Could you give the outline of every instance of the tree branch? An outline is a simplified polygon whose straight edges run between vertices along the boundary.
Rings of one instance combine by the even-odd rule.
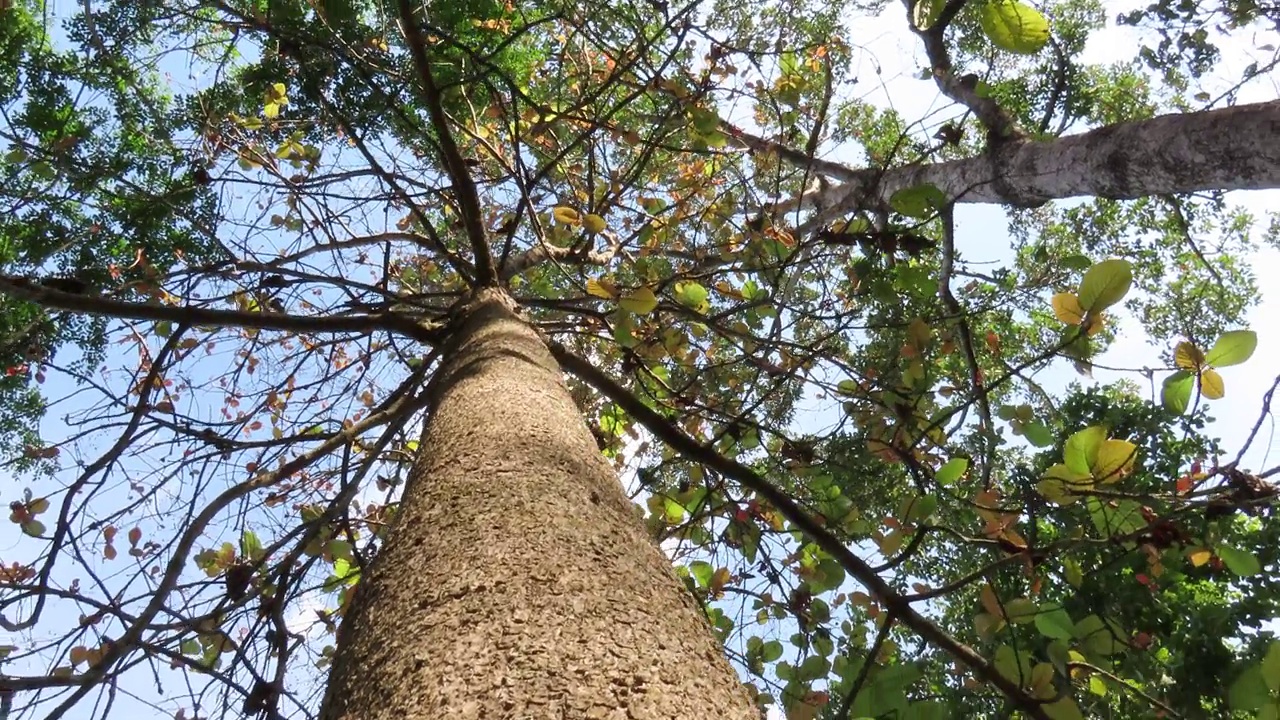
[[[378,328],[396,332],[425,343],[432,343],[438,340],[439,325],[391,312],[328,316],[301,316],[272,312],[257,312],[169,306],[116,300],[96,294],[81,295],[49,289],[22,277],[0,276],[0,292],[54,309],[125,319],[182,323],[199,326],[236,327],[304,333],[370,332]]]
[[[1001,675],[992,663],[971,648],[952,637],[935,623],[918,612],[864,561],[821,525],[786,494],[776,488],[754,470],[703,445],[646,405],[588,361],[576,355],[558,343],[548,340],[548,347],[561,366],[594,387],[628,413],[659,439],[691,461],[701,463],[753,491],[776,509],[799,530],[838,562],[899,620],[927,641],[950,654],[984,680],[997,687],[1032,720],[1051,720],[1041,704],[1021,689],[1016,682]]]
[[[482,287],[497,285],[498,279],[484,224],[477,189],[450,129],[439,89],[434,80],[425,50],[425,43],[408,0],[397,0],[401,28],[419,76],[427,109],[436,132],[442,158],[460,207],[460,214],[473,252],[477,284]]]

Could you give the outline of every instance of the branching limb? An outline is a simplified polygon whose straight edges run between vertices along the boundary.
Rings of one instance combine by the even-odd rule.
[[[421,34],[409,0],[397,0],[401,28],[418,73],[424,98],[437,138],[444,164],[460,207],[460,214],[473,252],[477,285],[482,287],[497,285],[498,277],[488,242],[487,231],[484,226],[478,191],[450,129],[439,88],[433,77],[425,48],[425,41]]]
[[[1041,703],[1025,692],[1016,682],[1001,675],[990,661],[949,634],[931,620],[918,612],[862,559],[853,552],[791,498],[752,469],[705,446],[648,406],[588,361],[572,353],[559,343],[548,341],[548,347],[561,366],[597,389],[639,422],[657,438],[684,456],[742,484],[779,511],[788,521],[838,562],[876,598],[886,609],[929,643],[949,654],[983,680],[992,684],[1005,694],[1013,704],[1032,720],[1051,720]]]

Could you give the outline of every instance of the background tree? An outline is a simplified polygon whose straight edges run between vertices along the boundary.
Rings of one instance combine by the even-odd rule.
[[[127,713],[152,705],[167,715],[534,714],[530,702],[579,718],[625,709],[667,718],[753,701],[790,717],[1277,717],[1280,649],[1264,622],[1275,616],[1272,474],[1224,454],[1207,433],[1205,411],[1258,343],[1243,321],[1258,292],[1247,258],[1264,234],[1223,192],[1280,186],[1276,102],[1236,102],[1272,65],[1256,65],[1220,96],[1201,89],[1219,43],[1268,29],[1269,8],[1152,7],[1123,17],[1161,36],[1129,63],[1103,69],[1083,62],[1086,40],[1108,24],[1097,2],[762,3],[214,2],[92,3],[62,21],[24,0],[3,5],[4,198],[5,413],[14,527],[26,535],[6,559],[0,615],[7,633],[4,706],[24,717]],[[899,17],[923,48],[923,77],[949,105],[945,115],[909,119],[861,95],[859,17]],[[1125,327],[1139,327],[1163,349],[1126,363],[1146,385],[1056,389],[1043,376],[1062,365],[1086,373]],[[543,641],[569,616],[574,643],[475,656],[472,677],[509,678],[508,694],[444,687],[463,657],[443,641],[493,649],[521,622]],[[965,205],[1006,204],[1014,243],[995,267],[982,261]],[[675,557],[673,580],[604,470],[627,470],[643,527]],[[413,618],[453,600],[468,608],[438,635],[418,633]],[[458,372],[481,335],[496,349],[475,377]],[[491,326],[476,320],[475,307],[505,308]],[[736,687],[715,643],[746,683]],[[551,601],[557,568],[569,589]],[[631,635],[667,644],[660,656]]]

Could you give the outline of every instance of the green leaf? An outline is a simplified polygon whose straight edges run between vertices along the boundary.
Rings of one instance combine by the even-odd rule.
[[[1083,581],[1083,572],[1078,562],[1071,558],[1065,558],[1063,561],[1064,577],[1071,586],[1079,588]]]
[[[1024,653],[1017,652],[1010,645],[1003,645],[996,649],[993,661],[996,671],[1010,680],[1020,683],[1024,682],[1030,678],[1031,667],[1029,657]]]
[[[1260,665],[1261,672],[1264,680],[1269,689],[1273,692],[1280,692],[1280,640],[1276,640],[1271,642],[1265,655]]]
[[[246,530],[242,532],[240,543],[240,553],[244,557],[254,561],[260,560],[264,554],[264,550],[260,541],[254,532]]]
[[[1251,576],[1261,572],[1261,566],[1257,558],[1250,552],[1226,546],[1217,546],[1214,551],[1221,558],[1226,566],[1234,573],[1243,577]]]
[[[708,587],[714,574],[715,569],[710,563],[703,561],[694,561],[689,566],[689,570],[691,574],[697,581],[700,587]]]
[[[1108,656],[1124,650],[1125,646],[1122,640],[1125,636],[1113,622],[1105,622],[1096,615],[1089,615],[1075,625],[1075,636],[1081,640],[1081,645],[1085,651],[1095,655]]]
[[[948,485],[955,482],[967,471],[970,461],[966,458],[952,458],[939,468],[935,474],[935,481],[940,485]]]
[[[1233,681],[1228,690],[1228,704],[1233,710],[1245,712],[1253,712],[1263,707],[1269,701],[1271,693],[1266,683],[1260,666],[1255,665],[1247,669]]]
[[[1163,407],[1175,413],[1181,414],[1185,412],[1189,406],[1197,375],[1185,370],[1180,370],[1167,377],[1163,382],[1162,386],[1161,399]]]
[[[1043,448],[1048,447],[1054,444],[1056,438],[1052,430],[1047,426],[1037,421],[1031,421],[1023,424],[1022,428],[1024,437],[1035,446]]]
[[[1080,284],[1077,294],[1081,306],[1087,311],[1098,312],[1119,302],[1128,292],[1132,282],[1132,266],[1128,261],[1121,259],[1109,259],[1096,264],[1086,272]]]
[[[336,559],[340,558],[349,561],[354,559],[353,551],[351,543],[345,540],[334,539],[329,541],[326,545],[327,552]]]
[[[798,675],[798,679],[807,680],[815,680],[823,678],[830,672],[830,662],[828,659],[818,655],[811,655],[803,661],[797,669]]]
[[[1084,716],[1075,702],[1071,697],[1064,697],[1054,702],[1044,706],[1045,713],[1053,720],[1084,720]]]
[[[1248,360],[1255,351],[1257,344],[1257,337],[1256,332],[1249,330],[1228,331],[1220,336],[1213,346],[1205,355],[1206,364],[1217,367],[1225,367],[1239,364]]]
[[[706,312],[709,308],[709,294],[707,289],[699,283],[693,282],[682,282],[676,284],[674,294],[677,302],[699,312]]]
[[[619,300],[619,304],[624,310],[639,315],[646,315],[652,312],[658,305],[658,300],[651,288],[641,287],[626,294]]]
[[[1091,475],[1091,470],[1097,459],[1099,450],[1107,437],[1107,428],[1103,426],[1092,426],[1079,431],[1071,435],[1067,440],[1064,447],[1063,456],[1064,463],[1072,472],[1087,476]]]
[[[1073,638],[1075,625],[1066,610],[1060,606],[1044,607],[1035,617],[1035,626],[1042,635],[1054,639],[1069,640]]]
[[[1063,268],[1076,271],[1082,271],[1090,267],[1092,263],[1088,257],[1078,254],[1073,254],[1062,258],[1059,263]]]
[[[773,662],[777,660],[782,656],[784,648],[780,641],[776,640],[771,640],[764,643],[761,650],[761,659],[765,662]]]
[[[932,183],[898,190],[890,197],[890,204],[895,211],[908,217],[922,219],[931,217],[947,205],[947,197]]]
[[[1014,0],[991,0],[983,6],[981,16],[981,26],[988,37],[997,48],[1019,54],[1035,54],[1047,44],[1050,36],[1050,30],[1048,22],[1042,14],[1030,6]]]
[[[1004,611],[1009,622],[1013,624],[1024,624],[1033,621],[1037,614],[1037,608],[1033,600],[1024,597],[1011,600],[1004,604]]]

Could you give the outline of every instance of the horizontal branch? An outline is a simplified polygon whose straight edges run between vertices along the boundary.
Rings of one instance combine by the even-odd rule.
[[[25,278],[0,275],[0,293],[34,302],[47,308],[85,314],[146,321],[164,321],[210,327],[235,327],[303,333],[369,332],[380,329],[398,333],[426,343],[438,340],[438,325],[393,312],[323,316],[305,316],[271,312],[257,312],[174,306],[116,300],[97,294],[79,294],[50,289]]]
[[[1280,100],[1201,112],[1165,115],[1147,120],[1117,124],[1052,140],[1011,143],[992,154],[948,162],[884,169],[874,168],[834,174],[843,183],[804,194],[799,204],[845,214],[870,206],[883,205],[896,191],[930,183],[958,203],[995,203],[1032,208],[1051,200],[1078,197],[1125,199],[1196,192],[1270,189],[1280,187]]]

